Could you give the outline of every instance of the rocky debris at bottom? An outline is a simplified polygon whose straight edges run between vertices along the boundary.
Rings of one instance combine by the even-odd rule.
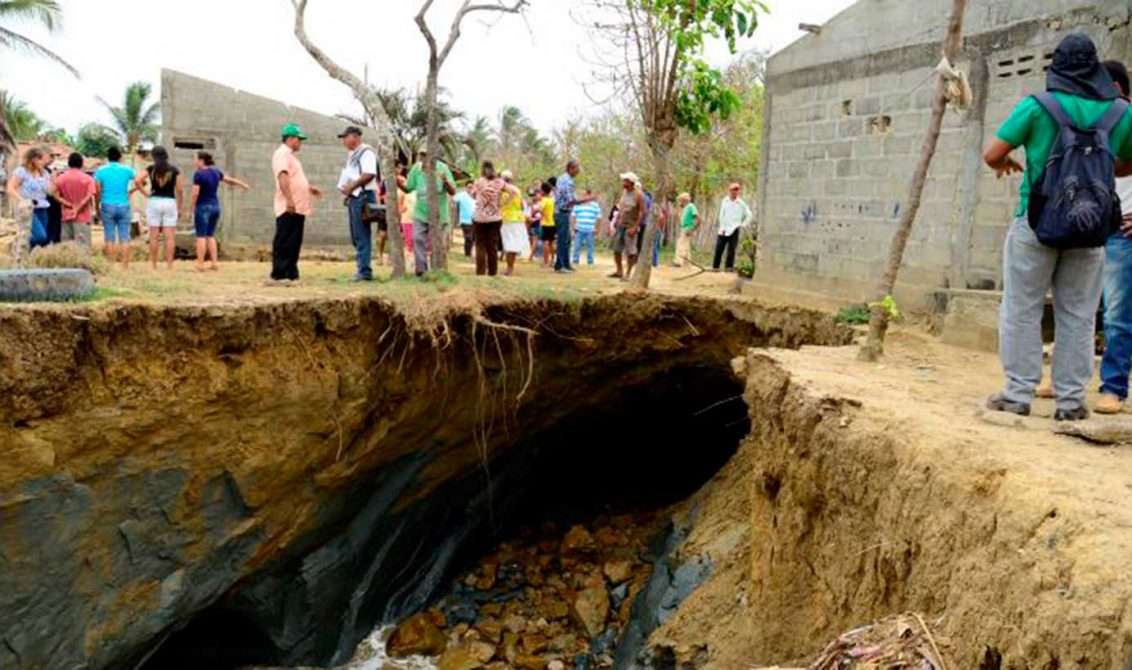
[[[595,670],[613,667],[615,650],[629,619],[633,601],[648,582],[652,570],[648,545],[664,520],[654,513],[603,518],[564,530],[553,524],[520,532],[519,539],[501,544],[467,573],[456,579],[450,593],[430,611],[412,616],[399,624],[387,643],[390,656],[397,657],[423,654],[435,657],[438,670]]]

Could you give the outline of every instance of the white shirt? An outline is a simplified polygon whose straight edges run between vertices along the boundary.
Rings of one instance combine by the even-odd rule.
[[[1132,176],[1127,177],[1121,177],[1116,179],[1116,190],[1121,202],[1122,215],[1127,216],[1132,215]]]
[[[751,208],[741,199],[732,199],[729,195],[721,202],[718,220],[718,234],[722,236],[729,236],[741,227],[747,226],[752,218]]]
[[[367,191],[377,191],[378,183],[376,177],[379,173],[376,151],[370,146],[363,144],[348,155],[346,166],[342,173],[341,178],[346,180],[344,186],[357,180],[363,174],[375,175],[375,178],[362,188],[357,189],[350,195],[358,196],[363,189]]]

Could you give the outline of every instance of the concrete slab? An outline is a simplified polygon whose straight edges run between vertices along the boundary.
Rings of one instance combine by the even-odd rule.
[[[79,299],[91,295],[95,290],[94,277],[89,271],[81,269],[21,269],[21,270],[0,270],[0,302],[65,301]]]

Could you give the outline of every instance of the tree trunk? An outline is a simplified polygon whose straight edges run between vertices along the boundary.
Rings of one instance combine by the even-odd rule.
[[[395,279],[404,278],[406,269],[406,262],[403,237],[400,222],[399,204],[400,200],[397,181],[397,175],[396,160],[389,161],[390,169],[384,173],[387,196],[386,201],[386,214],[389,250],[391,266],[391,276]]]
[[[938,142],[944,116],[947,106],[946,83],[941,75],[936,84],[936,90],[930,123],[921,150],[920,159],[914,171],[904,212],[891,241],[887,262],[875,299],[872,304],[867,341],[860,348],[858,358],[864,361],[875,361],[883,354],[884,342],[889,323],[889,314],[883,303],[886,297],[892,296],[909,236],[921,203],[922,193]],[[962,43],[962,26],[967,0],[953,0],[952,10],[943,44],[943,55],[954,64]]]
[[[439,63],[435,55],[430,58],[429,71],[425,95],[427,113],[426,120],[426,144],[428,153],[426,162],[425,173],[427,180],[427,199],[429,212],[428,216],[432,249],[431,270],[447,270],[447,247],[448,237],[446,229],[442,229],[439,203],[440,197],[440,187],[437,183],[436,165],[439,160],[438,118],[436,112],[438,88]]]
[[[641,251],[632,281],[637,288],[648,290],[653,264],[653,252],[656,242],[657,236],[661,234],[659,214],[671,195],[671,174],[669,160],[670,153],[675,141],[675,133],[670,137],[658,137],[650,138],[649,144],[654,161],[657,183],[650,212],[651,224],[646,227]]]

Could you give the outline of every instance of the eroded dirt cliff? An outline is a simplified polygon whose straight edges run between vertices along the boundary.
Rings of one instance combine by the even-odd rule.
[[[471,476],[535,433],[590,407],[616,406],[624,389],[662,382],[672,371],[723,367],[745,347],[844,343],[847,334],[818,313],[707,300],[618,296],[570,303],[515,302],[448,314],[428,333],[410,327],[394,307],[378,299],[348,299],[228,308],[122,305],[4,311],[0,317],[0,442],[5,449],[0,475],[0,668],[133,667],[202,611],[217,608],[216,622],[247,644],[256,661],[288,664],[342,662],[376,623],[422,607],[451,568],[461,545],[475,538],[508,489],[505,481],[486,486]]]
[[[1000,383],[987,356],[945,348],[924,338],[895,342],[883,366],[858,363],[851,348],[796,352],[750,352],[746,360],[747,396],[752,418],[752,534],[745,651],[747,661],[768,665],[787,662],[802,666],[840,633],[904,611],[921,612],[953,667],[987,669],[1125,668],[1132,657],[1132,584],[1122,576],[1122,559],[1132,547],[1132,517],[1126,504],[1132,461],[1126,450],[1099,450],[1053,434],[1048,418],[1001,426],[981,420],[977,402]]]

